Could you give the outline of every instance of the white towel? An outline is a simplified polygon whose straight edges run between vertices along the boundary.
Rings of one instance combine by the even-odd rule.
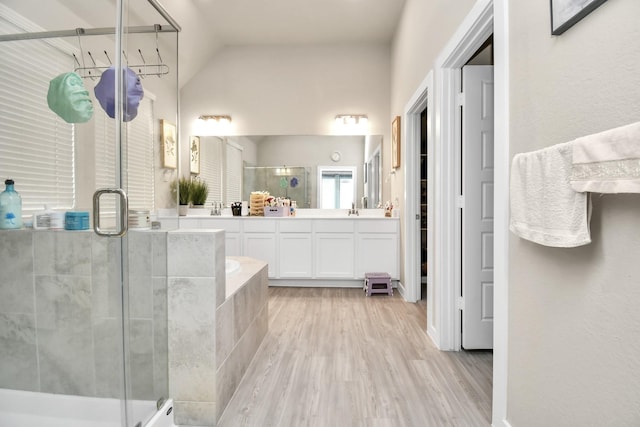
[[[572,163],[572,142],[553,146],[533,152],[517,154],[513,159],[510,182],[510,203],[511,207],[510,230],[520,237],[542,245],[556,247],[575,247],[591,243],[589,226],[590,216],[590,201],[587,194],[573,191],[569,181]]]
[[[571,185],[574,190],[580,192],[615,193],[640,193],[640,122],[597,133],[574,140],[571,181]]]

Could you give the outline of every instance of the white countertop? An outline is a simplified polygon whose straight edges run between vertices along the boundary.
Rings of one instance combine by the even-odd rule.
[[[264,219],[284,219],[288,220],[305,219],[375,219],[398,220],[400,215],[385,218],[383,209],[363,209],[358,211],[358,215],[348,215],[348,209],[333,210],[313,209],[298,209],[295,216],[286,216],[282,217],[268,216],[233,216],[229,214],[225,214],[217,216],[212,216],[209,209],[189,209],[187,216],[178,217],[175,211],[165,209],[158,213],[158,219],[177,218],[195,218],[202,219],[206,218],[219,219],[241,219],[245,220]]]

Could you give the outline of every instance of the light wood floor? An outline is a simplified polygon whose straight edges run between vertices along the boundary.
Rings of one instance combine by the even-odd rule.
[[[424,332],[426,321],[426,305],[407,303],[397,293],[392,297],[381,295],[366,297],[361,289],[309,288],[270,288],[269,309],[269,331],[238,389],[219,422],[219,427],[256,426],[300,427],[304,426],[327,427],[341,426],[373,427],[490,426],[491,402],[492,352],[439,352]]]

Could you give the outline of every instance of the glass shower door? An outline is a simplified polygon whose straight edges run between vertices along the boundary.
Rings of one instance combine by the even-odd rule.
[[[147,0],[96,1],[88,9],[103,7],[104,14],[81,17],[81,9],[71,16],[62,4],[51,2],[58,13],[38,13],[43,4],[38,0],[19,0],[0,3],[0,150],[0,177],[15,179],[17,191],[22,194],[25,223],[46,208],[54,213],[38,229],[0,230],[0,426],[131,427],[144,423],[155,413],[157,400],[168,397],[166,334],[166,235],[128,229],[127,208],[143,202],[134,182],[140,163],[131,149],[136,126],[122,119],[132,113],[125,99],[127,87],[119,71],[132,62],[131,57],[140,40],[127,32],[130,5],[147,4]],[[74,71],[82,80],[66,88],[81,88],[93,102],[93,115],[82,123],[47,100],[51,80]],[[112,117],[94,95],[94,89],[108,65],[114,65]],[[155,144],[154,116],[141,106],[135,124],[150,122],[149,137]],[[76,28],[90,24],[97,29],[115,28],[114,32],[98,34],[76,30],[67,35],[59,28]],[[144,16],[154,22],[163,21],[150,6]],[[159,36],[152,30],[140,34],[154,44]],[[85,213],[97,222],[100,233],[91,231]],[[111,190],[99,194],[95,211],[92,198],[94,191],[106,188]],[[66,215],[78,220],[65,230]],[[72,20],[53,22],[66,12]],[[143,85],[149,96],[154,88],[152,82]],[[57,101],[74,99],[65,94]],[[166,93],[176,92],[177,84]]]

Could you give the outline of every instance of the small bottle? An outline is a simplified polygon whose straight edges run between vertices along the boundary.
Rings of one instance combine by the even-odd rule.
[[[6,189],[0,195],[0,229],[17,229],[22,228],[22,215],[21,211],[22,205],[22,201],[20,195],[14,190],[14,181],[10,179],[5,180]]]
[[[295,201],[291,201],[290,212],[290,216],[296,216],[297,202]]]

